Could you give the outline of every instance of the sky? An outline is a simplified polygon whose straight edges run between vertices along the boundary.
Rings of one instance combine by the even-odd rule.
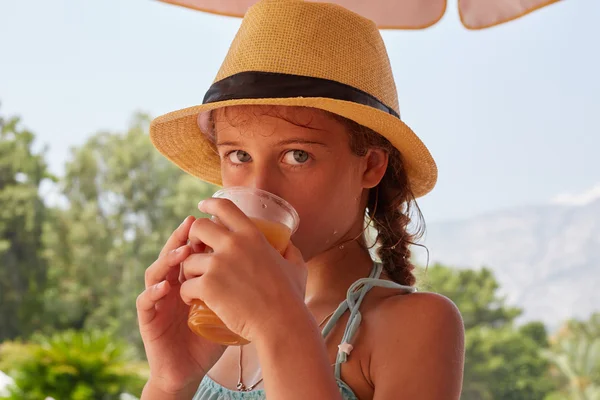
[[[512,22],[481,31],[468,31],[459,23],[455,0],[450,0],[445,18],[429,29],[417,31],[382,31],[398,88],[402,119],[424,140],[439,166],[439,179],[435,190],[418,201],[427,222],[468,218],[498,210],[552,202],[577,205],[600,197],[600,58],[600,0],[564,0]],[[52,171],[61,175],[72,146],[78,146],[97,131],[125,131],[135,111],[146,112],[153,116],[201,103],[242,20],[207,14],[151,0],[32,0],[26,1],[0,0],[0,113],[4,116],[20,115],[24,126],[37,133],[38,146],[49,145],[48,160]]]

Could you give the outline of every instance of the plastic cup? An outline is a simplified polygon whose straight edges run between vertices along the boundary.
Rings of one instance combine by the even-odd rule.
[[[243,187],[231,187],[220,190],[213,195],[214,198],[223,198],[231,200],[242,212],[250,218],[272,246],[283,255],[289,243],[291,235],[297,230],[299,223],[299,216],[293,207],[283,199],[271,193],[259,189]],[[205,303],[200,300],[194,300],[191,305],[188,320],[188,326],[196,334],[217,343],[227,345],[242,345],[250,343],[238,335],[230,331],[215,313],[207,307]]]

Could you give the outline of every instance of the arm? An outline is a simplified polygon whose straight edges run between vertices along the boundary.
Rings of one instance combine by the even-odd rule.
[[[375,388],[374,400],[390,400],[400,398],[419,400],[459,400],[463,377],[464,355],[464,331],[462,319],[456,306],[447,298],[433,293],[418,293],[407,296],[395,296],[383,306],[379,316],[378,326],[384,326],[382,339],[373,352],[371,367],[371,374]],[[387,325],[379,325],[386,321]]]
[[[341,400],[341,395],[337,386],[328,357],[324,341],[313,317],[303,303],[287,308],[285,319],[277,321],[278,326],[265,327],[264,332],[256,342],[258,354],[262,369],[265,384],[265,388],[268,398],[292,400],[318,399]]]

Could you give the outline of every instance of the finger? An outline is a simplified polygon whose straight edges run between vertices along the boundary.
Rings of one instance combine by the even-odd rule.
[[[188,233],[188,244],[191,248],[192,249],[192,253],[201,253],[205,251],[206,249],[206,245],[198,240],[198,239],[192,236],[190,236],[190,232],[191,232],[195,224],[200,220],[207,219],[205,218],[200,218],[202,219],[198,219],[192,224]]]
[[[181,285],[184,281],[185,283],[185,277],[183,271],[183,267],[180,263],[179,274],[178,280]]]
[[[193,253],[204,253],[206,250],[207,246],[203,243],[194,238],[193,240],[190,240],[190,244]]]
[[[191,279],[204,275],[208,270],[211,257],[214,257],[214,252],[213,254],[201,253],[193,254],[186,258],[182,263],[182,269],[181,267],[184,282]]]
[[[239,209],[230,199],[209,198],[200,202],[198,206],[199,210],[207,214],[209,214],[219,219],[220,222],[228,229],[233,232],[244,231],[253,231],[257,229],[255,225],[246,214]]]
[[[205,289],[205,282],[204,277],[197,277],[186,281],[181,285],[180,290],[180,296],[183,302],[189,305],[191,304],[193,300],[199,300],[204,301]]]
[[[177,267],[186,257],[190,255],[191,251],[190,247],[185,244],[173,250],[172,250],[163,256],[158,258],[153,264],[146,269],[145,274],[145,287],[148,288],[153,285],[157,284],[162,281],[165,280],[171,268]]]
[[[304,261],[303,256],[300,250],[290,241],[286,250],[283,255],[285,259],[296,265],[300,264],[304,265]]]
[[[214,249],[218,249],[231,238],[231,232],[226,227],[207,218],[203,218],[195,221],[190,229],[189,236],[190,243],[202,243],[205,251],[207,246]]]
[[[181,272],[181,264],[177,265],[179,266],[174,266],[170,268],[166,276],[165,280],[169,282],[172,286],[176,285],[180,282],[179,279]]]
[[[156,308],[155,310],[156,303],[168,294],[171,288],[170,284],[166,281],[163,281],[146,289],[137,297],[136,302],[139,324],[144,325],[152,321],[156,313]]]
[[[187,216],[184,220],[180,225],[171,235],[165,244],[163,248],[160,253],[159,257],[164,255],[173,250],[187,243],[188,236],[189,230],[196,218],[192,216]]]

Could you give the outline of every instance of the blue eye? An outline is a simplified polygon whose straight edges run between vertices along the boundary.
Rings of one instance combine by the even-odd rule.
[[[230,162],[234,164],[240,164],[249,162],[252,158],[251,157],[247,152],[240,150],[235,150],[228,153],[227,156],[228,157]]]
[[[291,150],[285,153],[284,160],[285,162],[292,165],[300,165],[305,163],[310,159],[309,155],[306,151],[300,150]]]

